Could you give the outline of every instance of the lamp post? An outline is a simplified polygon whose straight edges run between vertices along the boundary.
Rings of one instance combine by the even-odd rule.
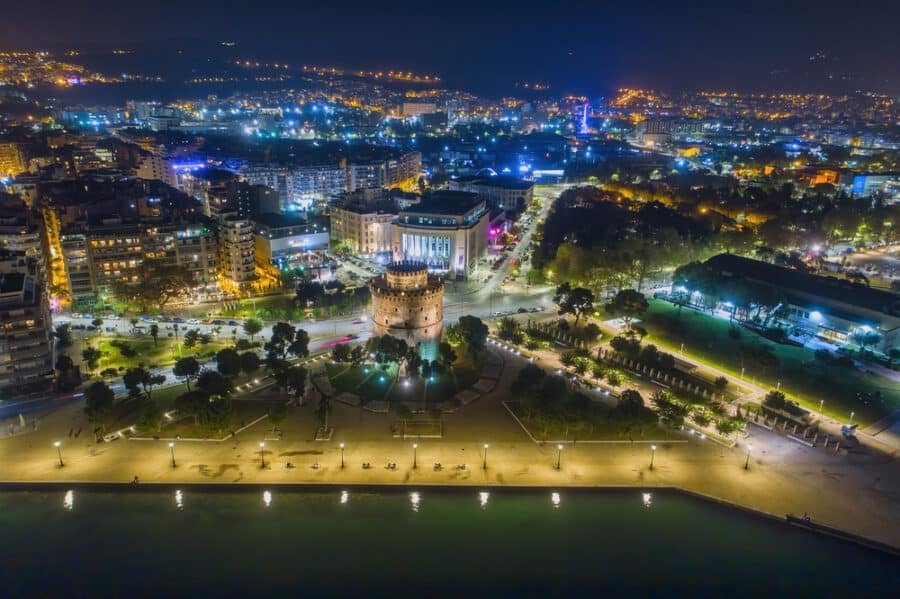
[[[487,469],[486,462],[487,454],[489,446],[486,442],[483,446],[484,451],[483,456],[483,469]]]
[[[820,401],[819,409],[820,415],[822,412],[824,403],[824,399],[823,399],[821,400]]]
[[[61,454],[61,442],[57,440],[53,444],[56,449],[57,449],[59,465],[60,468],[64,467],[64,463]]]
[[[414,443],[412,447],[413,447],[413,469],[417,469],[417,447],[418,447],[417,443]]]
[[[260,449],[261,469],[265,469],[264,450],[265,446],[265,442],[260,442],[259,445]]]
[[[176,465],[174,450],[175,444],[174,442],[170,442],[169,441],[168,446],[170,448],[171,456],[171,465],[173,469],[174,467],[175,469]]]
[[[852,425],[855,414],[855,412],[851,411],[850,414],[850,419],[849,424]]]
[[[558,452],[557,454],[557,458],[556,469],[560,471],[561,463],[561,452],[563,448],[563,444],[558,444],[557,447]]]
[[[747,452],[746,456],[745,467],[744,465],[745,470],[749,469],[749,461],[751,453],[753,448],[752,445],[748,445],[747,448]]]
[[[655,445],[651,445],[651,458],[649,468],[651,470],[653,470],[653,466],[656,448],[656,446]]]
[[[344,449],[345,445],[342,441],[339,446],[340,447],[341,461],[341,469],[345,468],[344,467]]]

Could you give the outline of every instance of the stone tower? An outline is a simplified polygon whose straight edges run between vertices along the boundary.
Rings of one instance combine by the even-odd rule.
[[[372,298],[373,314],[373,333],[380,336],[387,334],[403,339],[409,344],[418,346],[423,358],[434,359],[442,330],[442,322],[444,283],[442,278],[428,273],[426,265],[420,262],[391,262],[384,274],[372,279],[369,284]]]

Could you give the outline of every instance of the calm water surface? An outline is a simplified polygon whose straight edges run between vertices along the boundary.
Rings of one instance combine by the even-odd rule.
[[[272,592],[382,595],[411,592],[419,596],[461,593],[499,596],[513,592],[526,595],[568,593],[598,596],[620,591],[632,594],[756,595],[764,591],[818,596],[892,594],[900,581],[900,560],[861,547],[744,514],[675,493],[561,491],[555,503],[551,492],[494,491],[489,494],[423,489],[417,495],[404,491],[367,492],[309,492],[273,490],[267,499],[261,491],[203,492],[186,488],[176,497],[176,491],[110,492],[75,490],[67,499],[64,492],[0,492],[0,597],[218,594],[231,597]]]

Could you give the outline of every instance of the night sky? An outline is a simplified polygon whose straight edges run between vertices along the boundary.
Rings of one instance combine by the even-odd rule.
[[[443,75],[447,82],[480,91],[510,90],[515,80],[552,82],[555,92],[603,93],[622,85],[642,85],[670,90],[729,87],[746,90],[834,91],[866,89],[900,93],[900,2],[858,0],[854,2],[817,1],[669,2],[647,0],[576,2],[493,1],[469,2],[342,1],[313,4],[296,0],[127,2],[120,0],[14,0],[4,3],[4,17],[0,22],[0,46],[57,49],[69,46],[111,46],[149,41],[180,43],[187,39],[237,41],[236,55],[352,67],[402,68]]]

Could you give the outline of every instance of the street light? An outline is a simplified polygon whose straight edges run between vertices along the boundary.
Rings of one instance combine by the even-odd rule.
[[[486,469],[486,462],[487,454],[489,446],[486,442],[483,446],[484,451],[483,458],[483,469]]]
[[[563,448],[563,444],[558,444],[557,447],[558,452],[557,457],[556,469],[560,471],[561,463],[561,452]]]
[[[413,450],[413,469],[417,469],[417,447],[418,447],[417,443],[412,444]]]
[[[855,412],[851,411],[850,414],[850,419],[849,424],[852,425],[855,414]]]
[[[174,467],[175,469],[176,465],[174,450],[175,444],[174,442],[170,442],[169,441],[168,446],[170,448],[171,456],[171,463],[173,469]]]
[[[342,441],[339,445],[340,449],[341,457],[341,469],[345,468],[344,467],[344,449],[345,445]]]
[[[820,415],[822,412],[824,403],[824,399],[823,399],[821,400],[820,401],[819,409]]]
[[[57,450],[58,454],[59,466],[60,468],[64,467],[64,463],[61,454],[61,441],[56,440],[53,444],[54,446]]]
[[[656,446],[655,445],[651,445],[651,457],[649,469],[653,471],[653,466],[656,448]]]
[[[264,441],[259,443],[260,450],[261,468],[263,469],[265,468],[264,451],[265,445]]]
[[[750,457],[753,447],[752,445],[748,445],[747,448],[747,452],[746,456],[745,467],[744,465],[745,470],[749,468],[749,461]]]

